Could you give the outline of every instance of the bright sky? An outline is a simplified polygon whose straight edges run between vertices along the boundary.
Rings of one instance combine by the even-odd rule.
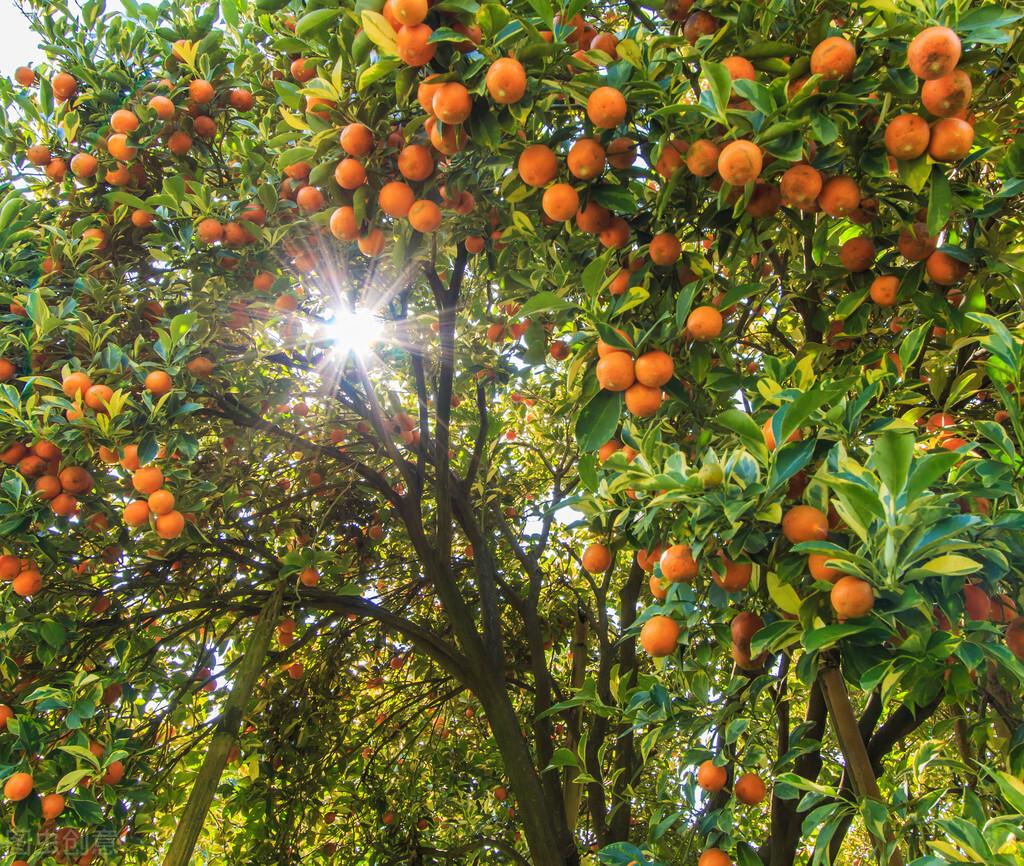
[[[41,53],[37,47],[38,38],[30,30],[27,22],[12,0],[0,0],[0,75],[10,76],[18,66],[28,64],[33,65],[41,59]],[[124,11],[119,0],[107,0],[107,11]]]

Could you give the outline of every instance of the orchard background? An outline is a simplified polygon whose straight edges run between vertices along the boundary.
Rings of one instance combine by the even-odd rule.
[[[802,0],[479,2],[475,0],[239,0],[120,3],[19,0],[46,58],[0,82],[0,461],[0,770],[4,864],[527,864],[557,866],[1024,863],[1024,826],[1024,548],[1022,15],[1019,3]]]

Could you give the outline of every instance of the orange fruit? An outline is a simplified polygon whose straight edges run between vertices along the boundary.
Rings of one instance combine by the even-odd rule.
[[[660,388],[653,388],[639,383],[635,383],[626,390],[624,395],[626,408],[633,415],[639,417],[651,417],[656,414],[662,402],[662,393]]]
[[[427,233],[435,231],[440,227],[442,220],[441,210],[435,202],[424,199],[415,202],[410,209],[408,219],[413,228],[420,232]]]
[[[757,179],[762,169],[763,159],[760,148],[752,142],[740,139],[731,142],[724,147],[719,155],[717,169],[723,181],[737,187],[742,186]]]
[[[678,544],[670,546],[666,549],[659,560],[663,577],[670,582],[682,582],[691,583],[698,573],[698,566],[692,555],[692,549],[687,545]]]
[[[830,178],[824,183],[818,199],[818,203],[822,211],[831,216],[838,217],[847,216],[858,208],[860,204],[861,196],[859,188],[853,179],[843,175]]]
[[[158,95],[149,100],[148,106],[156,115],[160,120],[169,120],[174,116],[175,110],[174,104],[167,96]]]
[[[840,249],[839,254],[840,264],[848,271],[852,273],[860,273],[869,269],[874,262],[876,251],[873,241],[867,237],[862,235],[846,240]]]
[[[605,572],[610,567],[612,560],[611,551],[603,544],[594,542],[585,549],[581,559],[583,567],[589,574],[597,574]]]
[[[577,227],[584,233],[597,235],[607,227],[612,217],[609,210],[595,201],[589,201],[577,214],[576,219]]]
[[[169,491],[161,487],[148,496],[147,502],[149,509],[154,515],[161,516],[166,514],[173,510],[176,503],[174,495]]]
[[[715,143],[707,139],[699,139],[690,146],[686,156],[686,164],[689,171],[699,177],[709,177],[717,171],[719,157],[722,151]]]
[[[391,9],[396,20],[403,25],[415,25],[423,22],[426,17],[428,10],[428,5],[427,0],[391,0]]]
[[[712,568],[712,578],[715,584],[727,592],[735,592],[746,587],[750,583],[753,567],[751,563],[737,562],[731,560],[721,551],[719,557],[721,561],[719,566]],[[722,569],[720,574],[716,568]]]
[[[64,811],[65,805],[65,798],[59,794],[53,793],[44,796],[41,800],[42,817],[46,820],[52,820],[58,817]]]
[[[969,123],[956,117],[943,117],[932,126],[930,142],[928,148],[929,155],[938,162],[958,162],[966,157],[969,153],[973,144],[974,136],[974,129]]]
[[[204,105],[212,101],[215,95],[215,91],[213,85],[208,81],[204,79],[195,79],[190,82],[188,87],[190,99],[197,104]]]
[[[62,387],[64,394],[72,400],[92,387],[92,382],[88,375],[81,371],[69,373],[63,380]]]
[[[375,227],[369,231],[366,235],[360,236],[357,240],[357,245],[364,256],[370,257],[374,257],[378,255],[383,251],[385,243],[384,235],[380,228]]]
[[[570,171],[575,177],[585,180],[593,179],[603,173],[605,164],[605,150],[597,140],[592,138],[581,138],[573,144],[567,156],[567,165]]]
[[[596,126],[603,129],[613,129],[624,121],[627,110],[627,105],[624,97],[618,89],[608,86],[602,86],[595,89],[588,98],[587,105],[587,114],[591,122]]]
[[[628,169],[635,163],[637,156],[637,143],[627,137],[618,137],[609,143],[606,154],[608,163],[614,168],[621,170]]]
[[[734,793],[738,801],[747,805],[756,805],[762,802],[766,795],[766,787],[760,777],[752,773],[745,773],[734,783]]]
[[[542,197],[542,209],[549,219],[560,222],[569,220],[576,215],[579,209],[579,196],[575,189],[568,183],[556,183],[547,188]]]
[[[907,48],[907,64],[918,78],[926,80],[934,80],[952,73],[959,62],[962,48],[960,39],[952,29],[940,26],[933,26],[925,29],[915,36]]]
[[[186,155],[191,149],[193,140],[188,134],[181,130],[177,130],[171,134],[167,141],[168,149],[176,156],[180,157]]]
[[[636,359],[634,370],[636,381],[650,388],[660,388],[669,382],[674,374],[674,364],[671,356],[661,350],[652,350],[641,355]]]
[[[517,168],[520,177],[526,184],[536,187],[544,186],[554,179],[558,172],[558,160],[553,150],[543,144],[535,144],[527,147],[523,150],[518,159]]]
[[[828,535],[828,521],[826,515],[818,509],[807,505],[800,504],[792,507],[787,511],[782,520],[782,531],[787,540],[794,544],[811,541],[824,541]]]
[[[623,217],[613,216],[605,227],[599,232],[598,237],[602,245],[607,248],[613,248],[620,249],[626,246],[630,240],[630,225]]]
[[[843,574],[842,570],[827,565],[827,561],[831,558],[828,554],[819,554],[813,553],[808,555],[808,570],[813,579],[835,584]]]
[[[856,62],[856,50],[852,43],[841,37],[828,37],[816,46],[811,56],[810,69],[812,74],[819,74],[828,79],[836,80],[849,78]]]
[[[6,781],[4,787],[4,794],[5,798],[11,801],[16,802],[26,799],[30,794],[34,785],[34,781],[31,774],[24,772],[18,772],[11,775]]]
[[[972,83],[968,73],[957,69],[948,74],[939,78],[925,81],[921,90],[921,98],[923,106],[932,114],[939,117],[954,116],[965,110],[973,95]]]
[[[659,233],[652,238],[649,245],[649,254],[653,264],[661,266],[669,266],[675,264],[681,256],[681,244],[675,235],[670,233]]]
[[[381,187],[378,197],[378,202],[382,211],[395,218],[406,218],[416,199],[414,191],[409,185],[401,181],[391,181]]]
[[[463,123],[469,116],[472,110],[472,99],[467,88],[459,82],[448,82],[441,85],[435,93],[432,102],[433,113],[442,123],[452,125]]]
[[[705,305],[697,307],[691,311],[687,319],[686,329],[695,341],[704,342],[717,338],[721,333],[724,323],[721,313],[714,307]]]
[[[132,480],[132,485],[136,491],[145,495],[149,495],[162,487],[164,483],[164,476],[162,472],[158,467],[152,466],[147,466],[140,468],[133,473]]]
[[[817,200],[823,185],[822,175],[810,165],[798,164],[787,169],[780,179],[780,190],[782,198],[787,203],[802,209],[813,206]]]
[[[14,72],[14,80],[23,87],[30,87],[35,83],[36,77],[35,73],[30,67],[24,66],[19,66]]]
[[[78,82],[70,73],[62,72],[54,76],[51,82],[51,86],[55,97],[60,101],[66,101],[76,93]]]
[[[70,167],[73,174],[79,178],[88,178],[95,175],[98,165],[96,158],[90,154],[82,152],[75,155],[71,160]]]
[[[640,631],[639,641],[645,652],[656,658],[666,657],[675,651],[681,630],[675,620],[668,616],[662,615],[655,615],[646,621]]]
[[[436,52],[436,44],[428,43],[433,31],[427,24],[419,23],[402,25],[398,30],[396,38],[398,56],[409,66],[417,67],[425,65],[432,60]]]
[[[635,383],[634,365],[632,357],[624,351],[612,351],[599,359],[596,370],[597,379],[602,389],[612,391],[625,391]]]
[[[345,205],[334,210],[329,222],[329,227],[332,234],[339,240],[356,240],[359,236],[359,227],[356,221],[354,209],[350,206]]]
[[[434,169],[433,159],[428,148],[418,144],[406,145],[400,152],[397,161],[399,171],[403,177],[414,182],[423,181],[431,175]]]
[[[941,286],[951,286],[961,281],[966,275],[969,267],[964,263],[942,251],[935,251],[926,259],[926,272],[930,279]]]
[[[355,190],[367,182],[367,175],[363,164],[353,157],[346,157],[339,162],[335,169],[335,179],[339,186],[347,190]]]
[[[347,155],[354,157],[360,157],[369,154],[373,148],[374,142],[372,131],[365,125],[361,123],[350,123],[344,127],[339,138],[340,145]]]
[[[885,143],[888,153],[897,159],[915,159],[923,154],[927,148],[931,135],[931,131],[926,121],[916,114],[901,114],[893,118],[888,124],[885,131]]]
[[[521,100],[525,93],[527,84],[527,79],[525,69],[519,61],[511,57],[505,57],[497,60],[489,67],[485,77],[485,85],[492,99],[499,104],[513,104]]]
[[[875,278],[870,287],[869,293],[871,300],[880,306],[888,308],[894,306],[896,302],[900,281],[898,277],[889,275],[883,275]]]
[[[126,525],[135,528],[140,527],[148,523],[150,513],[150,509],[147,502],[143,500],[135,500],[126,505],[123,511],[123,518]]]
[[[714,764],[712,760],[706,760],[699,766],[697,774],[697,783],[703,790],[709,793],[716,793],[724,788],[727,780],[727,772],[725,768]]]
[[[870,583],[859,578],[847,575],[836,581],[830,593],[830,600],[839,620],[855,619],[865,616],[873,609],[875,600],[873,590]]]
[[[169,540],[177,538],[182,534],[185,526],[185,520],[183,515],[175,510],[171,511],[156,518],[155,524],[157,533],[162,539]]]

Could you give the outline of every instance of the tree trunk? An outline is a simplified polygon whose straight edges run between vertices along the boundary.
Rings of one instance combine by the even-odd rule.
[[[503,760],[504,768],[512,788],[515,793],[533,866],[579,866],[579,855],[573,836],[565,821],[561,802],[549,802],[529,748],[520,728],[520,723],[502,682],[485,679],[474,690],[484,709]]]
[[[834,660],[825,660],[819,674],[822,689],[839,743],[843,753],[846,769],[850,776],[853,789],[858,798],[867,798],[883,802],[873,767],[858,724],[840,669]],[[889,866],[903,866],[902,854],[893,842],[892,828],[886,825],[884,839],[872,838],[880,862],[888,862]],[[892,847],[891,853],[886,859],[886,849]]]
[[[280,590],[273,593],[262,610],[220,718],[214,734],[162,866],[187,866],[191,861],[194,849],[201,832],[232,746],[236,744],[238,732],[250,700],[256,680],[263,665],[280,609],[281,594]]]

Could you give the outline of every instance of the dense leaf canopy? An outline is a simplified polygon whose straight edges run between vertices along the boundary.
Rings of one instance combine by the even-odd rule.
[[[795,863],[1021,864],[1024,827],[1024,592],[1024,281],[1021,15],[1018,4],[892,0],[672,0],[480,2],[476,0],[122,0],[124,12],[106,12],[103,1],[21,0],[48,60],[0,82],[0,537],[0,770],[5,864],[190,862],[255,863],[791,866]]]

